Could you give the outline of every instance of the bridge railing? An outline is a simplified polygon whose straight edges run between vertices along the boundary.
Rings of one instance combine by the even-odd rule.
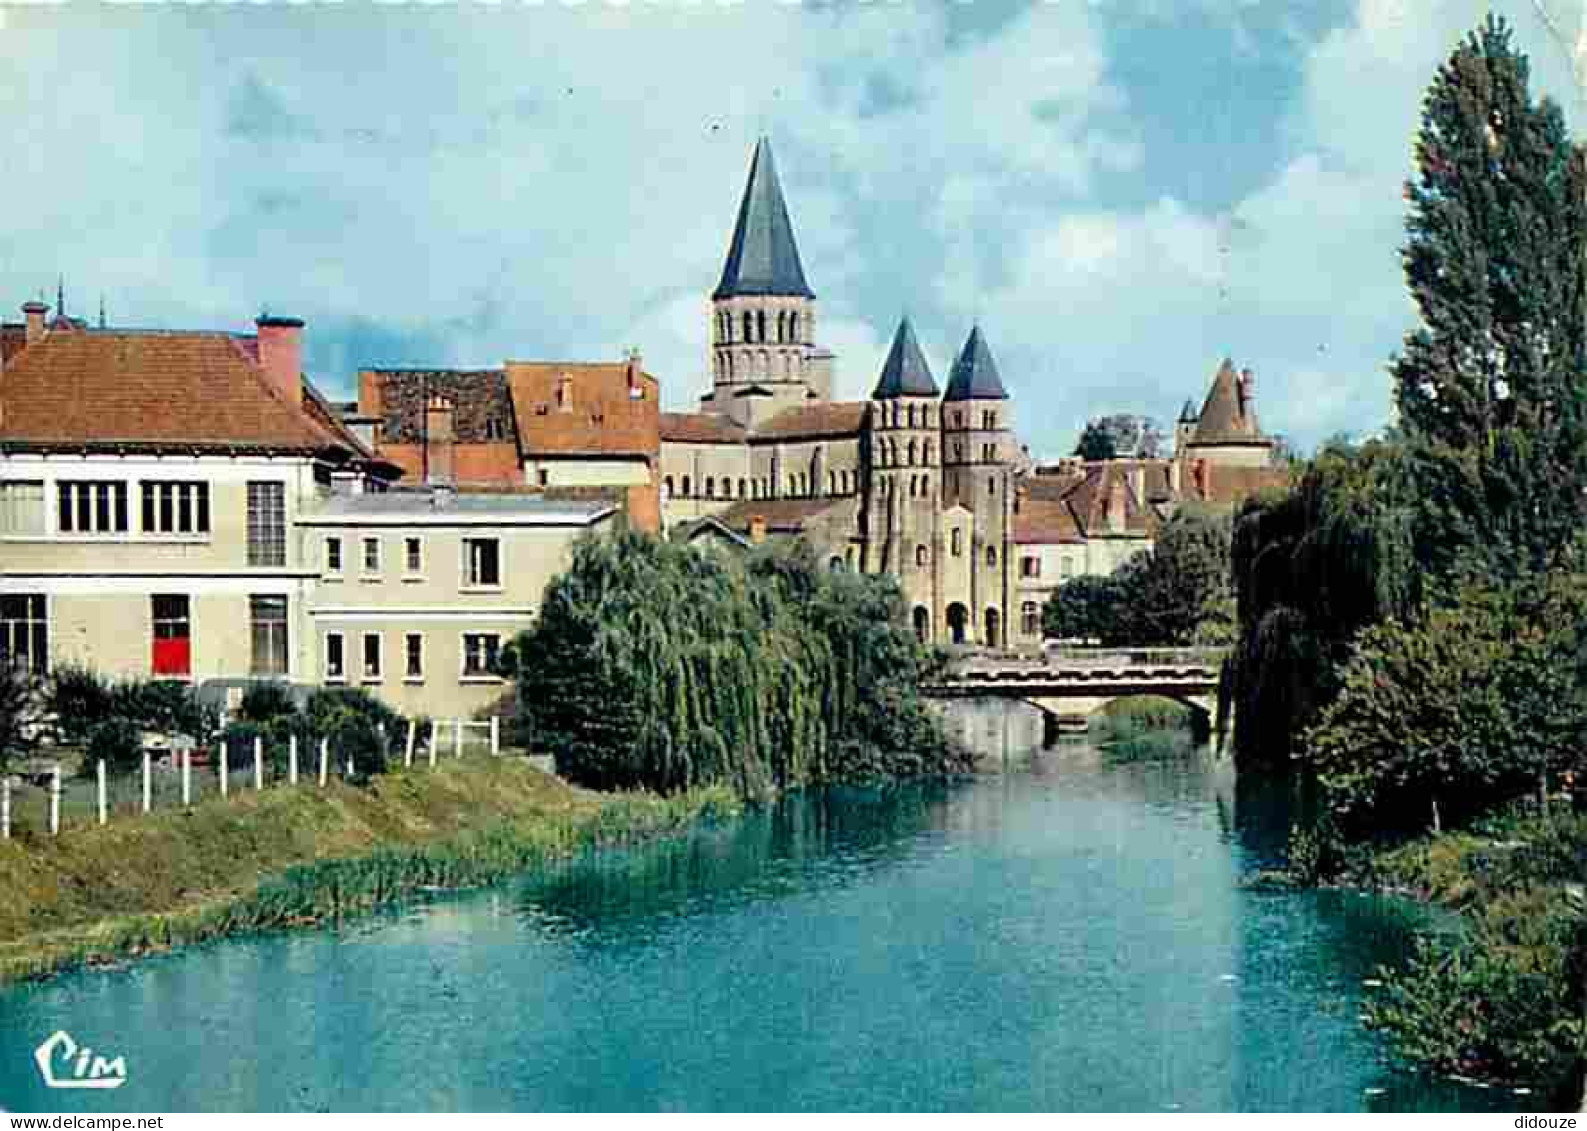
[[[1148,666],[1159,667],[1219,667],[1229,650],[1217,647],[1162,647],[1128,648],[1053,644],[1038,650],[965,649],[958,652],[949,666],[957,670],[975,666],[1027,665],[1034,666],[1091,667]]]

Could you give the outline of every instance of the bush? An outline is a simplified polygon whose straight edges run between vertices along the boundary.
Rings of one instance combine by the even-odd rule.
[[[275,718],[297,714],[298,707],[289,687],[284,683],[276,681],[254,683],[247,688],[238,707],[237,717],[251,722],[266,723]]]
[[[352,757],[357,778],[386,772],[393,744],[405,741],[406,723],[402,716],[361,688],[321,688],[310,694],[304,713],[308,727],[317,736],[327,738],[339,758]]]
[[[1476,582],[1462,586],[1449,606],[1433,609],[1415,623],[1388,621],[1363,632],[1343,670],[1341,691],[1305,737],[1305,752],[1316,772],[1324,800],[1346,828],[1357,831],[1412,830],[1436,823],[1453,828],[1538,789],[1541,779],[1571,767],[1587,723],[1587,702],[1577,626],[1587,621],[1587,577],[1553,574],[1502,588]]]
[[[142,728],[135,721],[119,716],[114,716],[95,725],[88,737],[85,760],[82,767],[84,774],[95,774],[97,761],[104,760],[109,772],[128,772],[140,766],[142,757]]]
[[[19,665],[0,664],[0,774],[7,773],[14,762],[32,753],[36,746],[41,715],[41,705],[46,693],[38,680]]]
[[[45,680],[46,707],[55,720],[55,731],[61,741],[76,744],[86,742],[91,732],[113,715],[112,683],[89,668],[72,664],[63,664],[54,668]]]

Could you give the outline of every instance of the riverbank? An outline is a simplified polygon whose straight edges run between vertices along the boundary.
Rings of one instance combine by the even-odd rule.
[[[1364,1008],[1366,1026],[1384,1033],[1404,1060],[1439,1074],[1548,1089],[1574,1110],[1580,1100],[1580,1072],[1584,1039],[1582,969],[1583,925],[1582,862],[1587,859],[1587,818],[1560,808],[1549,814],[1492,818],[1468,831],[1437,834],[1350,861],[1344,881],[1443,906],[1460,914],[1460,932],[1423,940],[1398,968],[1384,971]]]
[[[71,967],[106,962],[241,933],[312,924],[392,903],[421,890],[485,884],[589,845],[627,842],[680,830],[702,816],[735,814],[741,806],[727,789],[707,789],[667,798],[644,794],[599,794],[576,789],[511,757],[450,763],[375,777],[365,789],[334,782],[322,790],[310,785],[275,789],[82,831],[57,839],[0,843],[0,982],[40,977]]]

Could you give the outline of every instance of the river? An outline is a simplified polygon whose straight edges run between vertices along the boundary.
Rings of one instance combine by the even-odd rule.
[[[957,709],[957,723],[1000,771],[958,786],[817,792],[674,841],[592,855],[488,891],[446,896],[338,928],[233,941],[0,993],[0,1107],[18,1110],[662,1109],[1508,1110],[1528,1100],[1394,1072],[1357,1020],[1363,980],[1401,950],[1420,913],[1399,903],[1351,893],[1257,893],[1240,882],[1282,842],[1282,808],[1203,752],[1125,764],[1084,743],[1041,749],[1039,720],[1028,709],[981,703]],[[116,1091],[45,1091],[32,1064],[32,1048],[57,1029],[127,1064],[128,1083]]]

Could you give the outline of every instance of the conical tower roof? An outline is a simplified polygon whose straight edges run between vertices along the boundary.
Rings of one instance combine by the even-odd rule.
[[[876,387],[872,395],[872,399],[890,399],[903,396],[937,397],[939,391],[929,366],[919,346],[908,318],[904,317],[899,324]]]
[[[978,399],[1008,399],[1008,395],[1003,385],[994,359],[979,326],[974,326],[953,365],[944,400],[954,402]]]
[[[717,300],[748,295],[815,297],[806,281],[768,139],[763,138],[757,143],[721,280],[712,297]]]
[[[1253,408],[1242,394],[1242,383],[1231,359],[1225,358],[1220,366],[1198,416],[1197,425],[1188,443],[1206,445],[1224,443],[1262,443],[1269,442],[1261,435]]]

